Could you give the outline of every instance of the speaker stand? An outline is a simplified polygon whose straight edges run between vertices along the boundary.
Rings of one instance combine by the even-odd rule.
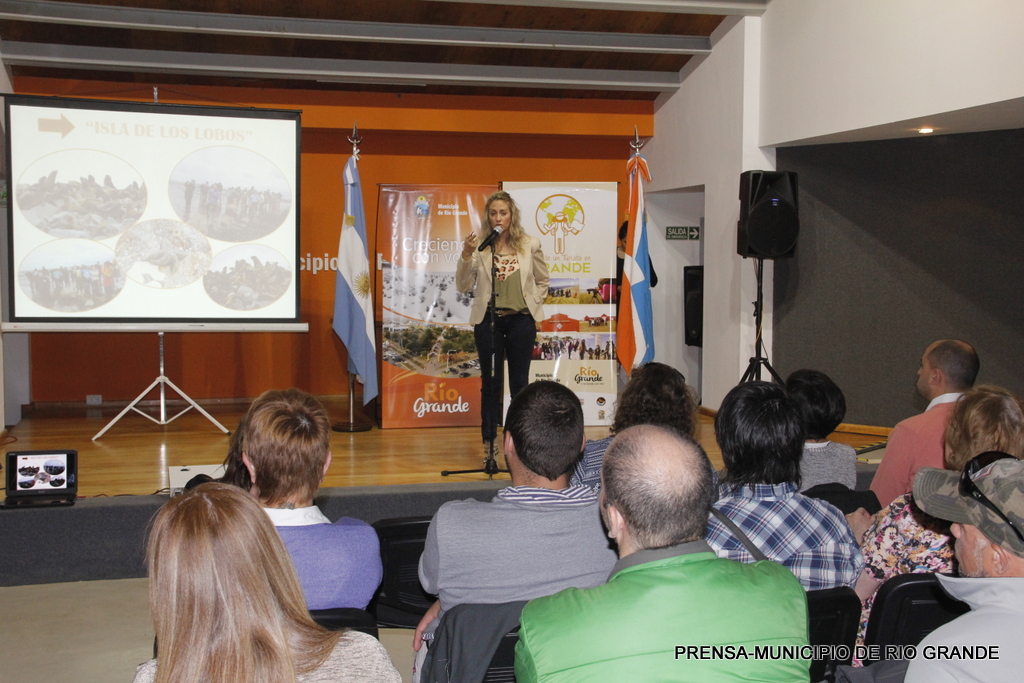
[[[783,386],[784,382],[772,366],[766,356],[762,354],[763,347],[762,334],[763,292],[763,259],[758,257],[755,263],[755,268],[757,287],[756,301],[753,302],[756,328],[755,347],[755,355],[750,358],[748,365],[739,383],[751,381],[761,381],[761,367],[766,369],[777,384]]]

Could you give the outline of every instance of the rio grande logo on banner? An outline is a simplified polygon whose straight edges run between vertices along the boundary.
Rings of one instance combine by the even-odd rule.
[[[383,254],[382,273],[381,419],[383,428],[461,426],[480,425],[480,371],[472,326],[468,324],[473,298],[457,291],[454,274],[466,237],[479,227],[486,198],[495,190],[494,186],[457,186],[384,185],[380,190],[377,224],[391,228],[378,230],[378,250]]]
[[[616,318],[615,255],[617,224],[617,183],[573,184],[506,183],[502,187],[511,194],[520,208],[524,229],[540,239],[550,276],[549,291],[544,303],[544,320],[538,321],[538,331],[531,368],[531,380],[554,380],[571,388],[581,400],[587,425],[609,424],[611,420],[609,405],[616,397]]]

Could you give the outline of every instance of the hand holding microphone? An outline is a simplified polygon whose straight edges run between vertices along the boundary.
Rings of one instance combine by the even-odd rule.
[[[488,236],[478,248],[478,251],[482,251],[493,243],[500,235],[503,231],[501,226],[495,226],[492,231]]]

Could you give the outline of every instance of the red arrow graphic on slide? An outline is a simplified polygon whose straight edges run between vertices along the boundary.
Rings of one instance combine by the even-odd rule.
[[[62,139],[74,129],[74,125],[63,115],[58,119],[38,119],[38,130],[41,132],[60,132]]]

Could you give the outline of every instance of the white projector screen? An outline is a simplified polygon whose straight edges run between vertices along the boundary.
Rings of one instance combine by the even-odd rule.
[[[299,319],[298,242],[300,111],[132,103],[9,95],[5,97],[8,175],[8,322],[42,324],[42,329],[201,329],[222,330],[295,329]]]

